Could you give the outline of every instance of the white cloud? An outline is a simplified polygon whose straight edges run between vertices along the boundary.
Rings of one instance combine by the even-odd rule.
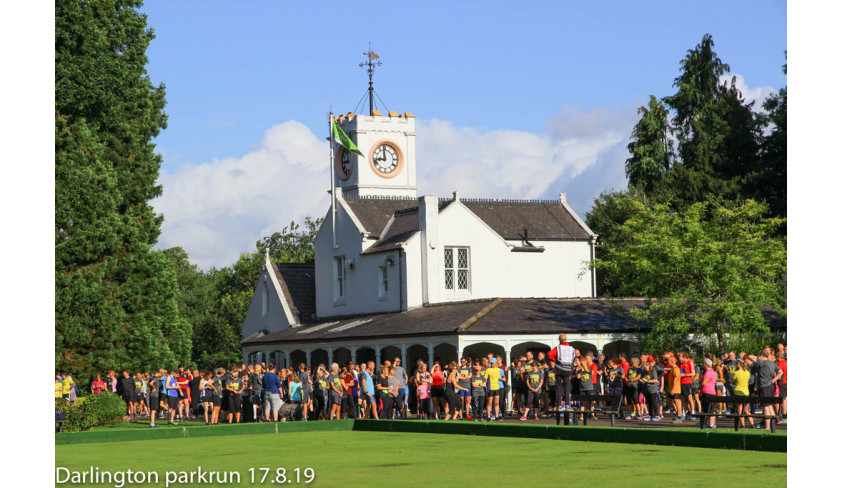
[[[637,118],[635,109],[598,108],[586,111],[573,107],[563,107],[558,115],[549,119],[542,134],[504,129],[490,131],[468,127],[455,127],[451,122],[438,120],[417,121],[417,174],[419,193],[446,196],[456,189],[465,197],[499,198],[558,198],[558,193],[566,192],[575,209],[583,215],[600,191],[625,188],[624,163],[629,135]],[[164,195],[153,202],[157,211],[166,215],[159,247],[181,246],[187,251],[192,261],[203,268],[228,266],[235,261],[239,253],[253,250],[257,240],[307,216],[321,217],[327,212],[330,202],[327,192],[330,182],[327,143],[298,121],[288,121],[268,129],[255,150],[239,158],[229,158],[181,168],[173,174],[162,172],[160,183],[164,185]]]
[[[721,75],[720,80],[721,83],[726,82],[731,83],[732,78],[735,77],[735,85],[742,95],[745,103],[748,102],[754,102],[753,110],[757,112],[761,111],[764,99],[777,92],[778,90],[769,86],[765,86],[752,88],[747,85],[745,79],[741,74],[734,74]]]

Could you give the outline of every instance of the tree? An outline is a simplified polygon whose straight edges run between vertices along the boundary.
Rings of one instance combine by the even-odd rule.
[[[647,107],[639,107],[638,112],[642,117],[633,129],[631,141],[627,146],[631,156],[626,162],[626,174],[628,178],[630,187],[640,188],[645,194],[652,195],[665,192],[668,188],[664,184],[665,178],[673,165],[675,157],[671,135],[669,112],[663,104],[652,94]]]
[[[763,139],[761,151],[762,155],[761,159],[762,163],[758,180],[756,198],[765,200],[768,204],[770,216],[785,217],[787,212],[787,86],[766,99],[762,106],[766,112],[762,119],[765,126],[769,128],[769,134]],[[787,68],[786,63],[782,68],[784,73],[787,74]]]
[[[624,204],[632,214],[616,231],[616,238],[605,246],[605,258],[596,260],[595,266],[617,279],[617,292],[622,295],[642,295],[653,300],[643,310],[633,311],[633,316],[654,325],[651,334],[655,337],[693,332],[716,337],[722,353],[725,333],[769,332],[760,310],[764,306],[772,306],[780,313],[784,313],[783,283],[786,270],[786,248],[783,240],[773,238],[777,229],[785,221],[780,218],[764,218],[765,206],[752,200],[729,207],[707,202],[699,202],[678,213],[665,204],[648,205],[628,198]]]
[[[669,202],[676,208],[682,208],[695,202],[739,200],[756,196],[760,162],[761,120],[752,110],[753,103],[745,103],[733,77],[731,81],[719,81],[731,68],[713,52],[714,43],[710,35],[706,34],[698,45],[680,62],[681,72],[673,82],[678,92],[662,100],[674,113],[672,120],[666,107],[651,95],[649,105],[638,110],[642,116],[633,131],[629,148],[631,156],[627,161],[627,174],[630,186],[640,188],[651,201]],[[671,137],[674,133],[678,141],[678,154],[674,154]]]
[[[268,248],[270,252],[270,259],[275,262],[300,263],[313,262],[315,258],[314,249],[314,240],[317,232],[324,218],[313,219],[307,215],[304,222],[304,230],[293,221],[279,232],[275,232],[270,236],[262,238],[256,244],[259,253],[264,254]]]
[[[637,199],[643,198],[643,194],[634,188],[627,192],[602,193],[594,201],[592,208],[585,214],[587,226],[599,236],[599,242],[595,252],[595,258],[599,260],[606,259],[606,245],[618,245],[622,237],[617,230],[633,215],[636,207],[632,203]],[[596,272],[597,289],[600,295],[609,296],[617,296],[624,278],[620,272],[608,273],[605,267],[597,267]],[[640,291],[633,291],[632,296],[640,296]],[[631,291],[627,287],[625,291]]]
[[[275,233],[256,242],[257,252],[242,253],[238,260],[231,266],[220,269],[213,269],[205,276],[213,290],[212,304],[207,312],[194,326],[193,353],[200,368],[208,368],[240,362],[241,354],[242,325],[251,303],[265,259],[266,249],[270,249],[270,259],[275,262],[312,262],[314,258],[314,249],[313,242],[317,231],[323,219],[313,219],[306,216],[303,229],[294,222]]]
[[[151,250],[159,235],[162,216],[156,215],[147,201],[162,194],[156,182],[161,159],[151,141],[166,125],[164,85],[153,86],[146,72],[146,50],[154,34],[146,26],[146,17],[137,11],[140,1],[94,0],[84,2],[58,0],[55,9],[55,120],[56,124],[55,197],[55,253],[56,320],[55,367],[69,370],[81,381],[108,368],[153,369],[190,360],[190,327],[179,319],[177,281],[163,253]]]

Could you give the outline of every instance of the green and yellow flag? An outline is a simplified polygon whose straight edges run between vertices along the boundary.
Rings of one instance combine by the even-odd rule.
[[[338,143],[348,150],[360,156],[364,156],[363,154],[355,144],[350,138],[336,123],[332,123],[333,127],[333,134]]]

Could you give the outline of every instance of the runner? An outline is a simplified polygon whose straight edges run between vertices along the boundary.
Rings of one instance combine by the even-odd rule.
[[[201,378],[199,385],[199,393],[198,397],[201,401],[204,419],[206,425],[210,425],[213,417],[213,395],[215,391],[215,387],[212,373],[209,371],[202,375],[197,375]]]
[[[575,349],[567,342],[565,334],[559,334],[559,345],[550,351],[548,355],[549,359],[555,362],[556,373],[557,391],[559,395],[557,406],[559,416],[563,415],[562,411],[566,409],[569,405],[571,392],[571,377],[573,366]]]
[[[281,383],[280,379],[276,373],[276,367],[274,363],[268,364],[268,372],[263,375],[262,382],[262,387],[265,392],[264,401],[264,420],[278,422],[278,415],[281,405]]]
[[[245,389],[245,384],[243,380],[239,378],[239,374],[238,371],[232,371],[229,375],[229,380],[226,384],[225,388],[228,392],[228,423],[232,425],[232,420],[236,417],[236,423],[240,423],[240,420],[242,412],[242,394]]]
[[[150,428],[158,428],[155,422],[160,400],[159,399],[159,376],[155,375],[151,375],[146,381],[147,389],[147,398],[149,411],[150,425],[149,423]]]
[[[539,419],[538,410],[539,412],[539,399],[544,382],[544,378],[537,362],[533,361],[531,365],[531,370],[525,374],[525,385],[528,390],[526,397],[526,407],[524,413],[519,420],[527,420],[531,409],[535,420]]]
[[[704,373],[701,383],[702,405],[701,413],[712,413],[712,404],[716,398],[716,391],[715,387],[717,379],[717,375],[714,370],[712,358],[705,358],[703,362],[704,366]],[[716,428],[716,417],[706,417],[704,427],[709,428]]]
[[[460,407],[466,420],[471,420],[472,416],[474,412],[469,413],[471,406],[471,386],[470,381],[472,370],[467,358],[464,357],[460,359],[460,366],[458,370],[459,386],[460,386],[459,393]]]
[[[165,382],[167,390],[169,418],[169,425],[177,425],[176,416],[179,400],[179,396],[178,379],[174,373],[168,373],[165,369]]]
[[[484,373],[484,377],[487,381],[488,394],[489,400],[487,403],[487,409],[486,416],[490,421],[497,420],[500,416],[500,383],[499,383],[501,371],[497,366],[497,359],[492,357],[489,361],[489,366]]]
[[[331,404],[331,411],[329,420],[340,419],[342,406],[341,401],[345,388],[340,374],[339,365],[333,362],[331,371],[326,380],[329,390],[329,400]]]
[[[438,420],[442,409],[442,404],[444,404],[444,393],[445,376],[438,362],[435,362],[431,372],[431,395],[434,418]]]
[[[778,414],[780,423],[787,423],[787,365],[786,354],[783,349],[785,347],[781,344],[777,344],[780,348],[779,352],[776,353],[777,365],[782,372],[782,374],[777,384],[779,391],[779,396],[782,397],[782,403]]]
[[[431,392],[432,378],[430,374],[427,370],[427,364],[422,361],[419,365],[419,369],[416,374],[415,380],[417,385],[417,394],[419,401],[419,418],[428,419],[433,415],[433,410],[431,396]]]
[[[472,416],[475,421],[487,420],[487,417],[484,418],[483,411],[485,405],[486,383],[482,370],[482,366],[480,361],[475,360],[473,368],[474,370],[471,377],[471,382]]]

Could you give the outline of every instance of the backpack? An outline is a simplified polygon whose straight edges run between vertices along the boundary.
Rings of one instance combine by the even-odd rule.
[[[575,353],[574,348],[569,345],[559,344],[556,349],[557,351],[557,357],[555,367],[558,371],[567,373],[572,371]]]

